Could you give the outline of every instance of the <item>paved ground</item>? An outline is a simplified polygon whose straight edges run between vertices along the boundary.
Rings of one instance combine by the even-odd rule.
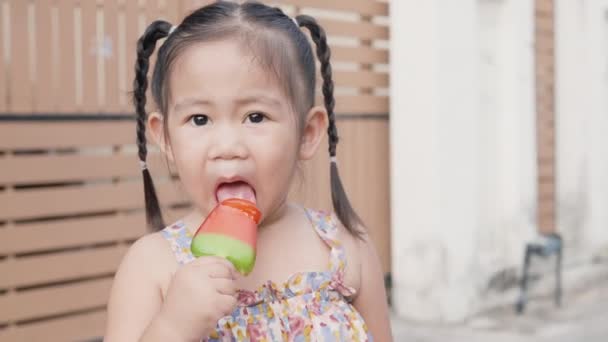
[[[450,341],[535,342],[553,341],[562,342],[578,341],[591,342],[608,342],[608,279],[588,285],[575,293],[565,293],[562,308],[556,308],[550,299],[535,299],[530,301],[525,313],[520,316],[516,315],[511,307],[497,310],[472,318],[467,324],[448,326],[426,325],[393,319],[393,329],[395,341],[418,342]]]

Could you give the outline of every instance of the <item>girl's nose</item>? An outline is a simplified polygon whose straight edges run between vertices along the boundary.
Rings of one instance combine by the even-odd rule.
[[[214,129],[214,135],[212,141],[212,145],[209,151],[209,158],[213,160],[218,159],[228,160],[237,159],[243,159],[247,158],[248,152],[245,142],[241,133],[237,128],[232,127],[229,125],[217,125]]]

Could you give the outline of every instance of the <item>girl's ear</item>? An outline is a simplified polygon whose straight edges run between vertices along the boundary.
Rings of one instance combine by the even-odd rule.
[[[300,160],[308,160],[313,157],[324,135],[326,134],[328,126],[328,118],[326,109],[321,106],[315,106],[307,114],[300,144],[299,157]]]
[[[163,154],[165,154],[169,161],[173,162],[173,156],[171,148],[169,143],[165,134],[164,122],[162,114],[158,112],[153,112],[148,114],[148,129],[150,133],[152,138],[156,144],[161,150]]]

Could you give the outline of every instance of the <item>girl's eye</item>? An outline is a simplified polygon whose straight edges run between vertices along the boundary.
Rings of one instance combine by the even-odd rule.
[[[247,118],[248,118],[250,122],[255,123],[259,123],[263,121],[266,118],[264,114],[257,112],[249,114]]]
[[[198,126],[203,126],[207,124],[209,119],[207,115],[199,114],[198,114],[190,117],[190,121],[193,125]]]

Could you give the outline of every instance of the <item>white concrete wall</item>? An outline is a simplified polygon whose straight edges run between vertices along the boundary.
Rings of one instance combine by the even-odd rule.
[[[512,270],[514,266],[520,266],[523,256],[524,244],[536,236],[536,140],[534,95],[533,5],[530,1],[514,1],[478,0],[480,48],[481,57],[480,68],[483,82],[478,90],[482,95],[481,101],[482,105],[479,115],[482,138],[479,143],[481,161],[481,178],[484,182],[482,188],[483,197],[480,206],[481,225],[477,247],[480,272],[483,278],[497,276],[500,272]],[[501,286],[500,282],[489,284],[484,280],[482,294],[491,293],[492,287]]]
[[[515,0],[407,0],[391,1],[391,133],[392,235],[394,307],[398,315],[410,319],[430,321],[460,321],[483,307],[496,275],[521,263],[524,242],[534,236],[536,186],[532,34],[532,2]]]
[[[577,259],[571,262],[588,259],[608,244],[608,0],[556,0],[556,108],[557,140],[557,190],[558,228],[565,236]]]

